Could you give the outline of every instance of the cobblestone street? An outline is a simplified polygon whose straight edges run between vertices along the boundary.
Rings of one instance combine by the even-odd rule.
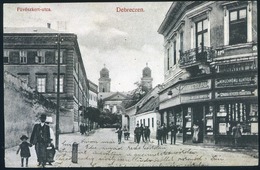
[[[141,142],[139,145],[133,142],[133,136],[130,136],[129,140],[122,139],[122,143],[118,145],[117,138],[117,134],[115,133],[115,129],[98,129],[94,133],[87,136],[77,133],[60,135],[60,145],[59,151],[56,152],[55,161],[52,166],[48,165],[45,168],[52,167],[114,167],[125,166],[129,167],[146,166],[251,166],[258,165],[258,159],[243,153],[245,151],[224,148],[224,149],[191,145],[185,145],[178,143],[174,145],[167,144],[158,146],[157,141],[153,139],[148,143]],[[6,149],[5,154],[5,159],[6,167],[20,167],[20,156],[16,154],[17,147]],[[75,141],[78,143],[78,163],[72,163],[71,159],[72,155],[72,145]],[[36,155],[33,146],[31,149],[31,157],[29,161],[29,167],[37,167]],[[251,152],[256,152],[258,156],[257,149]]]

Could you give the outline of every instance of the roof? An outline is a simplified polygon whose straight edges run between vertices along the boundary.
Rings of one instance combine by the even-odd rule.
[[[107,100],[112,99],[117,95],[121,96],[120,97],[121,100],[122,98],[122,97],[126,99],[129,99],[129,97],[127,92],[103,92],[98,94],[99,99],[102,98],[103,100]]]
[[[4,28],[3,32],[6,33],[30,33],[28,34],[33,33],[33,34],[40,33],[65,33],[65,32],[63,32],[55,30],[50,28],[44,27],[4,27]],[[67,31],[66,34],[67,33],[68,33]]]
[[[146,112],[156,110],[157,107],[158,109],[159,105],[159,97],[158,94],[155,98],[155,96],[153,96],[147,100],[145,104],[138,110],[136,114],[140,114]]]

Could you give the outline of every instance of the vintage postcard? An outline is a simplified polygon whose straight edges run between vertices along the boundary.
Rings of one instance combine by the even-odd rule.
[[[6,168],[18,168],[22,167],[35,168],[82,167],[164,167],[259,166],[258,135],[258,70],[257,1],[168,1],[164,2],[114,2],[42,3],[3,3],[3,10],[4,122],[5,148],[4,164]]]

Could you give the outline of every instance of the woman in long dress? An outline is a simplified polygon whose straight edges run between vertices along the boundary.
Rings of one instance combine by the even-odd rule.
[[[199,141],[199,130],[200,132],[199,126],[195,123],[194,122],[193,129],[193,135],[192,139],[193,143],[198,143]]]

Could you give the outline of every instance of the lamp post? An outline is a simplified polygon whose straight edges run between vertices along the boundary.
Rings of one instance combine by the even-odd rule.
[[[57,104],[56,119],[56,136],[55,134],[56,141],[55,145],[58,150],[59,148],[59,132],[60,134],[59,127],[59,117],[60,111],[59,113],[60,109],[60,47],[61,41],[60,34],[57,35],[58,41],[57,40],[58,55],[58,59],[57,64],[58,68],[57,73]]]

